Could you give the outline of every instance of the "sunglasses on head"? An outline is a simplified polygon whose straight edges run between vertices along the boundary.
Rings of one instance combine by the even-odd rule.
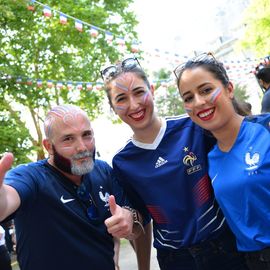
[[[119,72],[123,71],[127,71],[131,70],[136,67],[142,68],[137,58],[135,57],[131,57],[124,60],[116,65],[111,65],[100,71],[101,76],[104,81],[109,81],[107,80],[111,79],[116,76]]]
[[[207,63],[217,62],[216,58],[214,57],[212,53],[208,52],[209,53],[203,53],[194,57],[183,63],[182,63],[179,65],[174,69],[174,73],[177,79],[179,79],[179,75],[184,68],[185,68],[186,64],[191,62],[194,63],[200,62],[208,64]]]

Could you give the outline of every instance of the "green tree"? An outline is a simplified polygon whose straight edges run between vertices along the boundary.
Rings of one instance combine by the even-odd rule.
[[[0,104],[0,128],[1,138],[0,153],[9,152],[13,152],[15,158],[14,165],[20,164],[22,163],[26,163],[30,161],[29,157],[33,148],[31,145],[31,138],[27,129],[22,125],[17,125],[17,121],[19,121],[19,117],[18,112],[12,111],[8,112],[4,104]],[[13,117],[8,117],[11,113]]]
[[[245,13],[244,23],[245,27],[245,32],[244,36],[241,41],[242,47],[246,49],[250,49],[258,55],[256,56],[263,57],[266,55],[270,54],[270,9],[269,0],[252,0],[250,4]]]
[[[6,110],[5,117],[6,125],[13,123],[19,129],[23,130],[21,140],[28,139],[37,152],[37,159],[44,158],[44,152],[42,146],[42,126],[45,114],[52,105],[63,103],[77,104],[88,112],[90,118],[94,118],[102,112],[103,91],[87,91],[84,84],[84,90],[73,89],[67,89],[67,80],[73,81],[73,86],[80,82],[91,82],[96,83],[100,78],[99,69],[107,62],[113,62],[120,57],[120,51],[116,44],[115,40],[110,43],[106,41],[105,29],[111,32],[115,38],[124,36],[129,50],[133,41],[137,36],[133,29],[137,22],[133,13],[129,11],[129,5],[134,1],[122,0],[115,1],[107,0],[75,0],[47,0],[46,4],[52,9],[52,17],[44,17],[42,13],[44,8],[39,2],[20,0],[0,0],[0,80],[0,87],[1,101]],[[19,112],[20,110],[28,112],[35,128],[35,134],[27,134],[24,115]],[[99,37],[92,37],[89,33],[91,25],[99,27]],[[64,25],[59,23],[59,10],[68,16],[68,22]],[[79,32],[75,27],[75,17],[83,22],[83,32]],[[25,144],[16,144],[16,139],[7,147],[14,152],[14,145],[20,146],[22,151],[25,152]],[[54,86],[48,87],[47,80],[52,80]],[[38,79],[43,82],[41,86],[37,84]],[[31,6],[33,10],[28,10],[26,5]],[[61,81],[64,87],[56,83]],[[20,132],[16,135],[20,138]]]
[[[234,86],[234,95],[236,99],[242,101],[246,102],[249,97],[249,95],[247,93],[247,87],[246,85],[242,85],[237,83]]]
[[[177,88],[175,82],[170,79],[171,72],[164,69],[162,69],[157,72],[154,72],[154,77],[156,82],[155,101],[158,113],[161,116],[168,116],[177,115],[185,113],[183,106],[183,103],[180,96]]]

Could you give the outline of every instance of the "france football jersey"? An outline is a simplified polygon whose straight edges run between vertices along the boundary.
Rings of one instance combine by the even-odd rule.
[[[222,152],[217,145],[209,154],[209,172],[217,199],[229,224],[237,239],[237,246],[240,251],[256,251],[270,246],[270,175],[270,143],[269,134],[270,114],[248,117],[242,122],[240,130],[236,140],[233,146],[229,152]]]
[[[152,144],[146,144],[138,142],[133,139],[129,140],[122,150],[115,155],[113,159],[113,166],[117,176],[128,192],[129,198],[132,202],[141,212],[146,214],[150,213],[153,220],[154,247],[164,249],[178,249],[182,247],[188,247],[204,240],[217,237],[225,227],[225,220],[214,198],[209,178],[207,172],[207,153],[214,143],[213,138],[206,135],[203,129],[193,123],[189,117],[184,116],[166,118],[163,122],[161,129],[155,140]]]
[[[83,204],[76,194],[76,190],[78,187],[74,184],[55,168],[48,164],[47,160],[43,160],[36,162],[19,166],[13,170],[9,171],[5,179],[5,183],[15,188],[19,194],[21,201],[21,205],[17,211],[15,217],[15,224],[16,228],[18,261],[22,270],[57,270],[61,269],[70,270],[76,269],[111,270],[115,269],[113,260],[114,252],[114,245],[112,237],[108,232],[104,222],[105,219],[111,216],[109,209],[108,198],[110,194],[114,195],[119,205],[128,205],[127,199],[124,195],[123,190],[119,185],[109,165],[101,160],[95,160],[95,165],[93,170],[89,173],[83,176],[83,181],[91,193],[91,197],[97,208],[97,218],[92,220],[87,214],[87,206]]]

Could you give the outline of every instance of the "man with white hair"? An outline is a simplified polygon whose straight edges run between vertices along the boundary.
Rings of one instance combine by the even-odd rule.
[[[105,161],[95,160],[95,142],[93,130],[90,122],[85,112],[76,106],[68,105],[62,105],[54,108],[48,113],[44,124],[46,137],[42,143],[49,154],[49,159],[18,166],[8,172],[2,184],[5,173],[11,166],[13,159],[12,154],[8,153],[2,159],[0,165],[0,221],[14,213],[17,239],[17,257],[21,270],[57,270],[61,269],[70,270],[76,269],[81,270],[87,269],[92,270],[114,270],[115,266],[113,261],[114,251],[113,237],[124,237],[130,239],[136,238],[141,233],[141,218],[135,210],[131,208],[125,195],[114,176],[111,168]]]

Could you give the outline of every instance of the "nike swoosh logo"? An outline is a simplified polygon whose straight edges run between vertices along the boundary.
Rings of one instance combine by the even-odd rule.
[[[62,203],[65,203],[63,204],[76,200],[74,199],[64,199],[63,194],[60,199]]]

